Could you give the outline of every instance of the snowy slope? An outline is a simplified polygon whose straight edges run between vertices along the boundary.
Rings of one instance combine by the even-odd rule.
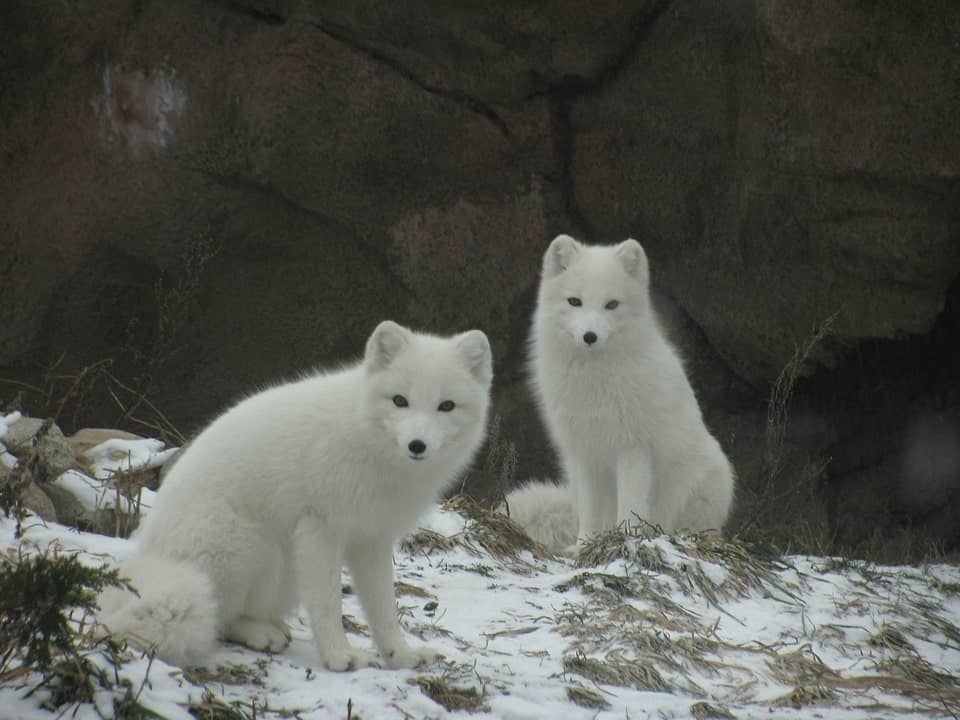
[[[529,551],[497,557],[482,546],[496,547],[480,523],[449,509],[436,509],[422,524],[433,533],[422,533],[395,553],[400,603],[406,629],[447,656],[441,663],[415,671],[364,670],[340,675],[320,670],[305,618],[293,618],[293,643],[284,653],[271,656],[224,644],[206,670],[184,671],[130,652],[119,673],[139,689],[139,703],[172,720],[192,718],[185,706],[203,701],[205,689],[256,718],[348,718],[386,718],[464,717],[467,711],[448,710],[429,697],[438,677],[469,694],[452,698],[477,707],[475,717],[518,718],[828,717],[833,718],[956,717],[960,709],[960,569],[947,566],[884,568],[827,559],[794,557],[785,562],[744,553],[741,547],[703,538],[668,538],[640,532],[608,537],[589,552],[595,564],[577,568],[571,560],[537,558]],[[87,563],[111,562],[130,553],[133,542],[98,536],[29,518],[21,541],[15,541],[13,521],[0,521],[2,547],[78,552]],[[0,717],[11,719],[51,717],[37,707],[43,696],[23,697],[31,683],[25,678],[19,687],[0,687]],[[344,595],[351,641],[373,652],[356,598]],[[67,716],[83,720],[112,716],[112,698],[105,694],[97,704],[68,709]],[[605,709],[577,705],[573,698]]]

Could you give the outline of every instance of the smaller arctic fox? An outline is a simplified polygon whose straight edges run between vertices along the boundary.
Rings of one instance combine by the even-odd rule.
[[[215,648],[218,637],[270,652],[284,650],[291,637],[285,619],[301,601],[306,608],[322,663],[334,671],[367,666],[369,658],[349,645],[342,626],[341,568],[347,565],[375,642],[387,667],[409,668],[437,657],[430,649],[409,647],[401,632],[394,593],[393,545],[466,467],[484,439],[492,377],[491,349],[486,336],[477,329],[447,339],[413,332],[386,320],[370,335],[362,362],[338,371],[316,374],[254,394],[227,411],[199,434],[171,469],[141,530],[137,551],[121,568],[140,595],[114,589],[101,595],[101,622],[109,633],[124,637],[177,665],[201,661]]]
[[[531,381],[541,414],[560,459],[567,487],[536,483],[512,492],[507,498],[511,513],[537,539],[555,549],[572,550],[571,544],[637,516],[668,531],[721,529],[727,517],[734,493],[734,471],[719,444],[706,427],[697,401],[677,353],[662,332],[651,305],[647,256],[639,243],[631,239],[614,246],[587,246],[566,235],[555,237],[545,254],[531,337]]]

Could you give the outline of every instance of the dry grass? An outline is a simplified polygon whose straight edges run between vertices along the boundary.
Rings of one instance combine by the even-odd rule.
[[[266,673],[266,661],[261,661],[256,667],[237,663],[220,664],[214,669],[203,667],[194,667],[185,669],[183,675],[186,680],[195,685],[206,685],[214,683],[225,685],[254,685],[262,687]]]
[[[658,528],[640,524],[597,535],[584,547],[577,562],[581,566],[595,563],[609,570],[586,569],[555,586],[558,592],[578,591],[584,598],[567,603],[555,613],[555,631],[570,639],[563,669],[599,684],[666,689],[704,697],[701,677],[739,690],[738,698],[750,698],[754,687],[780,686],[789,691],[769,703],[771,707],[862,707],[882,694],[889,703],[882,708],[894,714],[913,708],[939,716],[959,716],[960,680],[942,668],[933,666],[913,649],[917,638],[952,648],[960,647],[960,631],[929,589],[942,582],[926,570],[892,570],[853,560],[827,560],[809,577],[767,547],[711,534],[661,535]],[[701,611],[705,603],[723,617],[730,602],[760,596],[780,603],[787,614],[804,617],[804,597],[814,579],[844,587],[836,599],[837,618],[835,624],[809,624],[772,642],[731,645],[717,636],[716,622]],[[892,619],[867,637],[847,633],[847,628],[858,629],[878,614]],[[831,646],[855,664],[832,668],[819,655]],[[697,705],[702,717],[712,717],[707,706]],[[683,598],[696,602],[699,611],[692,610]],[[863,673],[865,664],[874,668],[874,674]],[[725,622],[739,622],[732,615]]]
[[[735,716],[726,709],[712,705],[706,702],[697,702],[690,706],[690,714],[696,720],[735,720]]]
[[[775,699],[770,705],[777,707],[789,707],[797,709],[812,705],[825,704],[833,704],[837,698],[836,694],[832,689],[818,685],[816,686],[798,686],[786,694]]]
[[[212,692],[205,690],[200,701],[191,703],[187,706],[188,712],[199,720],[253,720],[256,714],[248,713],[243,707],[241,702],[229,703],[222,699],[215,696]]]
[[[576,705],[590,709],[605,710],[610,708],[610,703],[601,695],[580,685],[567,685],[566,690],[567,698]]]
[[[397,595],[418,597],[428,599],[434,599],[435,595],[420,587],[403,581],[397,581],[395,584],[395,591]]]
[[[808,362],[818,346],[830,337],[839,312],[829,316],[798,345],[772,384],[768,400],[762,461],[755,479],[739,483],[737,517],[731,524],[733,533],[754,539],[764,537],[791,548],[790,552],[825,553],[833,543],[828,528],[820,519],[824,512],[812,509],[818,506],[816,487],[826,470],[829,461],[819,458],[797,458],[788,446],[787,437],[792,402],[797,383],[807,370]]]
[[[495,497],[498,503],[503,502],[506,506],[506,494],[508,489],[514,486],[515,482],[514,478],[518,462],[518,455],[515,443],[503,436],[501,424],[502,420],[500,414],[495,414],[490,422],[487,437],[487,453],[484,465],[484,473],[492,480],[496,490]],[[461,495],[465,494],[461,488]]]
[[[342,624],[344,632],[362,636],[369,636],[369,632],[366,625],[357,621],[352,615],[346,614],[342,614]]]
[[[452,539],[455,543],[478,556],[486,555],[502,561],[507,561],[514,570],[529,569],[529,563],[521,556],[528,552],[533,558],[544,559],[552,557],[551,553],[544,547],[530,538],[521,526],[506,515],[496,510],[485,507],[466,495],[458,494],[445,501],[444,508],[455,511],[467,520],[464,530]],[[444,542],[449,543],[452,538],[444,538]]]
[[[502,558],[518,559],[521,552],[531,552],[534,556],[543,558],[550,557],[550,553],[538,543],[532,540],[523,528],[505,514],[481,505],[467,495],[460,494],[449,498],[445,503],[445,507],[458,513],[468,519],[465,540],[478,546],[495,558]]]
[[[414,533],[405,537],[400,544],[402,550],[412,555],[423,555],[428,556],[436,552],[448,552],[457,546],[457,539],[449,538],[431,530],[421,528]]]
[[[618,559],[626,560],[631,570],[631,577],[636,577],[638,571],[656,575],[659,579],[672,578],[685,593],[699,595],[718,608],[723,601],[746,596],[755,591],[776,592],[783,596],[793,597],[793,592],[782,584],[779,573],[792,567],[770,548],[735,538],[726,539],[715,533],[691,533],[672,536],[663,535],[660,529],[643,521],[635,523],[625,523],[615,529],[593,536],[582,548],[577,558],[577,565],[581,567],[607,565]],[[650,587],[641,592],[633,586],[634,595],[650,595]],[[683,558],[684,562],[668,561],[666,555]]]
[[[439,676],[421,676],[414,680],[423,693],[449,711],[482,712],[488,710],[484,702],[482,694],[474,687],[455,686],[450,684],[443,678]]]
[[[604,660],[578,655],[563,657],[563,669],[565,673],[575,673],[597,684],[613,685],[633,688],[639,690],[670,692],[674,689],[652,665],[638,662],[616,653],[612,653]]]

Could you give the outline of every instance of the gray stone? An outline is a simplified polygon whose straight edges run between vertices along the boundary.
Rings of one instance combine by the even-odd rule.
[[[55,506],[47,492],[35,483],[31,481],[22,494],[22,502],[25,507],[46,521],[51,522],[58,522],[58,517]]]
[[[1,441],[11,453],[21,459],[29,455],[33,449],[33,439],[45,421],[41,418],[23,417],[9,426]]]
[[[44,490],[52,502],[60,522],[66,525],[73,526],[88,524],[91,520],[91,515],[73,493],[63,487],[47,482],[44,486]]]
[[[44,484],[44,490],[52,502],[61,523],[89,531],[111,536],[127,536],[138,526],[138,519],[126,514],[117,515],[113,508],[103,508],[91,511],[84,507],[74,494],[67,489],[54,484]]]
[[[20,462],[28,462],[36,448],[37,459],[34,471],[40,481],[54,479],[67,470],[77,467],[77,460],[70,443],[56,424],[51,424],[35,446],[34,439],[43,426],[45,421],[38,418],[24,417],[9,426],[2,441]]]

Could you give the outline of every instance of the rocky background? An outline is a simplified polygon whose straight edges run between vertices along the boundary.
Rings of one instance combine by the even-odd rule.
[[[804,549],[859,552],[887,560],[960,550],[960,101],[960,6],[953,0],[906,3],[895,0],[632,0],[461,3],[293,0],[4,0],[0,16],[0,399],[56,420],[68,434],[85,422],[191,434],[240,392],[306,367],[353,357],[382,317],[444,333],[477,325],[490,333],[497,358],[498,449],[516,448],[516,469],[496,458],[468,479],[476,494],[496,495],[499,476],[554,476],[553,459],[523,383],[525,340],[542,250],[561,231],[598,243],[638,237],[650,254],[662,316],[685,355],[708,420],[738,468],[741,484],[732,530],[767,532]]]

